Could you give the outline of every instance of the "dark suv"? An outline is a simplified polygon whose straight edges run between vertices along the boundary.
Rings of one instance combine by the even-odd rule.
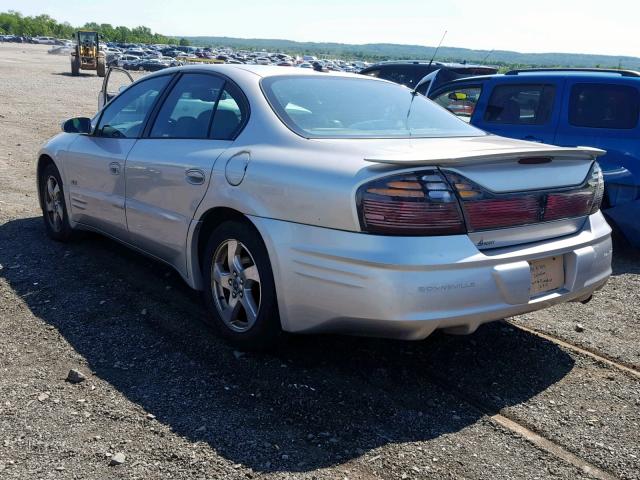
[[[442,84],[458,78],[480,75],[488,75],[498,73],[496,68],[487,66],[457,63],[449,63],[413,60],[405,61],[390,61],[378,63],[363,69],[360,73],[395,82],[406,86],[412,89],[427,75],[432,74],[435,81],[426,81],[418,88],[418,92],[425,94]]]
[[[605,181],[605,197],[603,201],[603,212],[636,248],[640,248],[640,72],[619,70],[591,69],[530,69],[510,71],[503,75],[476,76],[453,81],[430,90],[428,96],[437,103],[479,128],[498,135],[567,147],[590,146],[606,150],[607,154],[599,158]]]

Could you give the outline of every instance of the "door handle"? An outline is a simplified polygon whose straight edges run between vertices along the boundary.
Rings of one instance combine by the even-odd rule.
[[[109,164],[109,170],[112,175],[119,175],[120,171],[120,164],[117,162],[113,162]]]
[[[204,183],[206,177],[204,172],[199,169],[189,169],[185,171],[185,180],[189,183],[195,185],[200,185]]]

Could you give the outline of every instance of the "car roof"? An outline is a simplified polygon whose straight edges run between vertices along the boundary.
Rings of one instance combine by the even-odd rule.
[[[640,72],[628,70],[587,69],[582,69],[577,68],[573,69],[539,69],[517,70],[510,71],[502,74],[495,74],[471,76],[452,80],[442,85],[443,86],[457,83],[482,82],[490,80],[494,78],[502,78],[513,79],[522,78],[533,79],[537,78],[541,79],[574,77],[587,78],[609,78],[613,79],[632,78],[640,79]]]
[[[378,62],[369,66],[368,68],[384,66],[405,65],[433,65],[442,67],[457,68],[462,68],[466,67],[471,68],[485,67],[488,68],[496,68],[491,66],[468,63],[448,62],[435,61],[427,60],[392,60],[390,61],[384,61]]]
[[[314,74],[307,69],[302,69],[291,67],[287,67],[272,65],[225,64],[189,64],[163,70],[162,72],[157,72],[149,75],[157,75],[175,71],[188,71],[193,72],[202,71],[217,72],[227,75],[232,76],[240,71],[251,73],[262,78],[281,76],[301,75],[308,76]],[[338,77],[361,78],[382,81],[387,81],[370,77],[368,77],[346,72],[338,72],[332,71],[330,72],[316,72],[318,75]]]

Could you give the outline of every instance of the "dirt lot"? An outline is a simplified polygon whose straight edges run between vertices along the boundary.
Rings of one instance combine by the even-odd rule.
[[[423,342],[408,343],[340,337],[298,337],[276,355],[239,354],[215,338],[201,320],[204,314],[198,298],[173,272],[110,241],[92,235],[66,246],[47,240],[36,201],[34,163],[39,144],[58,131],[62,119],[95,113],[100,80],[95,75],[69,76],[68,58],[49,56],[43,46],[0,44],[0,479],[180,479],[247,478],[388,479],[640,478],[640,337],[637,326],[640,315],[640,255],[627,249],[616,250],[614,277],[589,305],[571,304],[486,326],[467,338],[435,335]],[[595,352],[599,358],[520,329],[519,324]],[[64,381],[70,368],[80,369],[88,378],[78,385]],[[120,453],[126,457],[121,465],[111,466],[112,457]],[[604,358],[631,368],[625,370]]]

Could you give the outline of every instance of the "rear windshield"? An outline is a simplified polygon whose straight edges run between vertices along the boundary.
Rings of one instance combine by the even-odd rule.
[[[414,95],[405,87],[387,82],[364,78],[334,77],[322,74],[270,77],[263,79],[262,86],[267,99],[279,117],[289,128],[303,137],[316,138],[370,138],[483,136],[484,132],[469,125],[421,95]]]

